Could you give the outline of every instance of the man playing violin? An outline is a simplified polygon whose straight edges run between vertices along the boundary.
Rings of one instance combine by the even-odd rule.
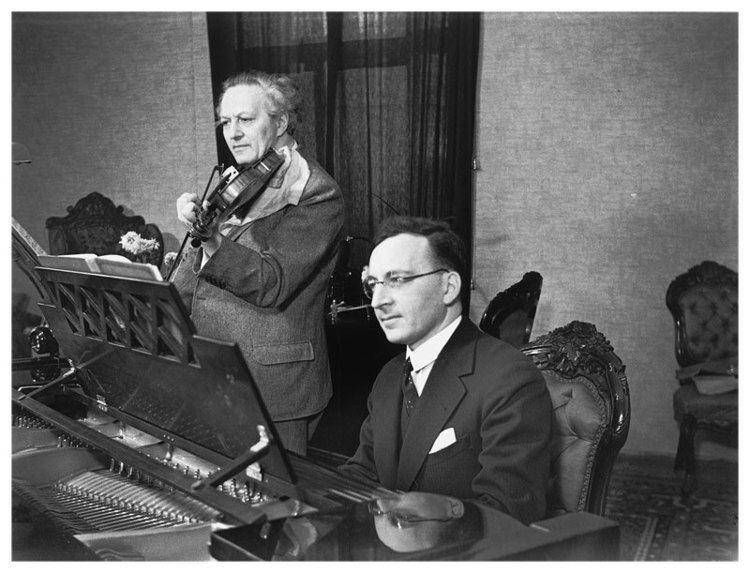
[[[256,200],[211,223],[200,247],[189,247],[174,274],[174,282],[191,312],[191,317],[201,335],[238,343],[286,449],[305,454],[307,443],[332,392],[325,337],[323,305],[328,279],[332,271],[344,225],[344,202],[339,186],[324,169],[300,149],[294,138],[302,96],[291,77],[261,72],[245,72],[225,80],[217,109],[218,125],[239,167],[255,164],[272,147],[283,157],[283,162]],[[199,198],[195,193],[184,193],[177,201],[177,218],[192,228],[200,211]]]

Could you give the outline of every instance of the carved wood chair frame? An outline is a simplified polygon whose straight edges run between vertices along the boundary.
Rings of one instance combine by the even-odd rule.
[[[701,363],[704,358],[695,355],[691,348],[683,307],[680,304],[681,297],[690,290],[698,286],[717,287],[727,287],[736,291],[738,287],[738,273],[713,261],[703,261],[677,277],[670,283],[666,295],[666,304],[673,318],[675,333],[675,355],[679,366],[683,368]],[[682,500],[686,501],[692,490],[696,470],[695,447],[695,437],[698,430],[708,431],[725,444],[736,446],[738,442],[738,421],[727,423],[725,419],[713,421],[708,419],[700,420],[690,413],[684,413],[678,421],[681,427],[674,463],[674,471],[684,471],[681,489]]]
[[[606,415],[605,423],[601,425],[588,461],[590,479],[586,482],[580,495],[577,510],[604,515],[611,472],[618,453],[626,441],[630,424],[630,395],[624,365],[615,353],[609,341],[592,324],[578,321],[574,321],[549,333],[522,347],[522,351],[533,360],[541,371],[552,371],[564,379],[579,382],[597,394],[598,402],[604,404]],[[549,384],[555,377],[545,377]]]
[[[49,217],[46,221],[50,250],[52,255],[69,254],[92,253],[97,255],[118,254],[137,262],[147,262],[160,267],[164,258],[164,243],[162,235],[158,227],[152,223],[147,224],[141,215],[127,216],[123,213],[125,206],[115,206],[112,200],[96,192],[92,192],[72,206],[67,207],[68,214],[63,217]],[[145,239],[156,239],[157,249],[146,255],[134,255],[122,249],[119,244],[121,236],[130,231],[135,231]]]
[[[522,279],[507,289],[498,293],[488,305],[479,323],[480,329],[489,334],[518,346],[529,343],[542,286],[543,278],[537,271],[531,271],[524,274]],[[515,340],[515,335],[511,339],[501,335],[501,328],[503,324],[511,315],[520,310],[525,312],[525,327],[518,344]]]

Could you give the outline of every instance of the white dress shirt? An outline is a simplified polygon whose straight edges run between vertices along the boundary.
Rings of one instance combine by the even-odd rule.
[[[435,361],[442,350],[459,325],[462,317],[460,316],[447,326],[419,346],[416,350],[411,350],[407,345],[406,354],[406,358],[411,360],[413,370],[412,375],[412,380],[420,397]]]

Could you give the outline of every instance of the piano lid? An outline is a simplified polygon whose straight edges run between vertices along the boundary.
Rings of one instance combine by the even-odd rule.
[[[333,512],[323,512],[214,531],[211,536],[210,554],[220,560],[386,561],[421,560],[611,560],[619,558],[619,525],[614,521],[585,512],[565,514],[527,526],[507,514],[476,501],[460,501],[455,498],[422,492],[408,492],[388,496]]]
[[[36,267],[49,297],[39,306],[59,343],[61,354],[79,368],[77,378],[87,396],[103,410],[115,415],[121,414],[128,423],[202,456],[208,450],[230,458],[237,458],[260,439],[258,426],[264,426],[271,439],[271,449],[259,463],[264,472],[293,485],[296,478],[260,395],[237,345],[197,335],[188,313],[172,283],[111,276],[95,273]]]

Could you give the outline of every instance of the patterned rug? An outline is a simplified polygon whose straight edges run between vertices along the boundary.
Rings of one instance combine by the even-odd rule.
[[[621,523],[621,556],[624,561],[736,561],[738,557],[738,484],[736,463],[721,461],[699,461],[697,480],[692,494],[686,503],[682,503],[680,495],[681,477],[672,471],[672,459],[664,456],[637,456],[621,454],[613,471],[607,507],[606,516]]]

